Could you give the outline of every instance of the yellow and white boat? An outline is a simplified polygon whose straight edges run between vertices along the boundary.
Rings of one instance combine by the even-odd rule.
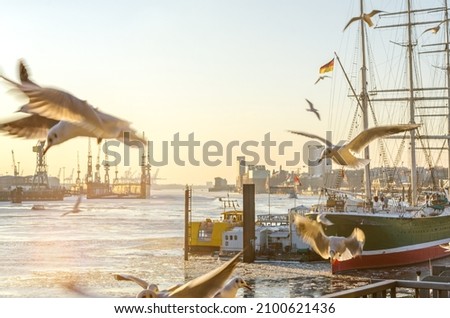
[[[216,251],[219,251],[222,244],[222,234],[227,231],[237,226],[243,226],[243,211],[236,209],[237,202],[235,200],[225,199],[219,199],[223,202],[224,210],[220,215],[220,219],[215,220],[208,218],[202,221],[193,221],[189,222],[190,231],[189,248],[189,252],[208,253]],[[227,206],[230,207],[233,206],[233,210],[226,210]]]

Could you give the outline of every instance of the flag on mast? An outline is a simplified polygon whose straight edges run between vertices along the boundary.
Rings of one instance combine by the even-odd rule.
[[[334,57],[331,61],[320,67],[319,73],[321,74],[333,71],[334,67]]]

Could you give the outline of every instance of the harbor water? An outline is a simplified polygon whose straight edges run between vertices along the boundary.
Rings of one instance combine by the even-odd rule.
[[[162,289],[190,280],[225,262],[213,256],[194,256],[185,262],[183,257],[184,213],[184,190],[180,189],[154,190],[150,199],[82,200],[79,213],[62,215],[73,207],[77,197],[70,197],[58,202],[38,202],[46,208],[42,210],[32,210],[33,202],[14,204],[0,201],[0,297],[78,297],[77,293],[66,287],[70,284],[89,296],[106,297],[133,297],[142,289],[133,283],[113,279],[116,273],[133,275],[158,285]],[[407,267],[349,272],[344,275],[331,275],[328,261],[309,262],[258,262],[251,264],[240,264],[234,273],[243,277],[252,287],[252,291],[240,290],[237,297],[320,297],[326,294],[367,284],[371,278],[382,279],[416,279],[416,272],[420,271],[422,277],[429,274],[429,264],[421,264]],[[297,200],[284,195],[257,194],[256,199],[256,214],[287,213],[288,209],[301,204],[308,206],[317,202],[317,197],[300,196]],[[193,191],[192,207],[194,220],[202,220],[207,217],[218,219],[223,209],[219,198],[228,194],[198,189]],[[450,258],[446,257],[431,264],[450,265]],[[242,201],[241,194],[230,194],[231,198]]]

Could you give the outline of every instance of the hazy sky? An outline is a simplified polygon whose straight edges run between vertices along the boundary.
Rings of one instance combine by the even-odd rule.
[[[234,184],[236,167],[233,159],[242,153],[243,144],[260,155],[260,164],[276,163],[271,168],[277,168],[293,158],[293,152],[301,152],[305,139],[289,134],[286,129],[308,130],[323,135],[333,121],[327,109],[332,89],[331,80],[314,85],[320,66],[328,62],[342,45],[343,29],[348,20],[359,13],[359,0],[226,0],[220,1],[206,0],[84,1],[0,1],[0,35],[2,46],[0,53],[0,70],[6,76],[17,80],[17,60],[23,58],[27,64],[33,80],[43,86],[51,86],[66,90],[104,111],[132,122],[134,127],[154,142],[154,159],[161,161],[164,155],[163,143],[168,142],[168,164],[160,167],[159,176],[167,182],[197,184],[212,181],[215,176],[223,176]],[[56,175],[61,167],[66,167],[66,178],[76,166],[78,153],[83,176],[85,172],[88,143],[87,138],[77,138],[49,150],[47,157],[50,175]],[[31,150],[37,140],[23,140],[0,135],[1,151],[0,174],[12,173],[11,149],[25,175],[34,173],[35,157]],[[0,84],[0,120],[8,118],[25,100],[8,93],[9,86]],[[200,161],[198,167],[190,163],[186,146],[178,155],[185,162],[185,167],[177,163],[171,142],[178,137],[182,141],[188,140],[190,134],[198,143],[191,158]],[[318,121],[314,114],[305,111],[305,98],[312,100],[321,111],[322,121]],[[275,146],[271,146],[271,162],[265,162],[263,142],[268,132]],[[210,152],[220,151],[208,159],[220,165],[211,168],[203,162],[205,142]],[[366,2],[367,11],[388,6],[389,0]],[[131,149],[131,170],[138,170],[138,151]],[[293,141],[293,147],[286,147],[285,155],[277,156],[282,141]],[[227,145],[230,152],[233,166],[227,165]],[[120,175],[127,169],[121,160],[118,170]],[[92,139],[93,155],[97,156],[97,147]],[[359,26],[355,24],[349,32],[355,32]],[[301,163],[289,170],[303,167]]]

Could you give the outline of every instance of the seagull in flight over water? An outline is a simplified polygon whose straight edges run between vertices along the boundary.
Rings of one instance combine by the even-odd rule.
[[[331,158],[336,163],[343,166],[348,166],[352,168],[361,168],[368,164],[371,160],[355,157],[353,153],[357,153],[364,149],[370,142],[376,139],[381,138],[398,133],[412,130],[418,128],[420,124],[400,124],[398,125],[380,126],[371,128],[363,131],[352,140],[349,142],[342,145],[334,145],[329,141],[317,135],[305,132],[288,130],[289,132],[311,138],[320,140],[321,142],[325,143],[326,147],[322,153],[321,157],[318,162],[319,163],[326,158]]]
[[[75,203],[72,209],[72,210],[66,212],[61,215],[62,216],[64,216],[71,213],[77,213],[81,211],[81,209],[79,207],[81,203],[82,197],[83,196],[79,195],[76,202]]]
[[[325,259],[330,259],[330,262],[341,261],[347,260],[353,258],[362,254],[364,243],[365,245],[365,233],[360,229],[355,227],[351,235],[347,237],[333,236],[327,236],[324,232],[321,224],[316,221],[300,215],[296,215],[294,222],[299,236],[312,247],[315,252]]]
[[[243,252],[240,252],[231,259],[217,268],[184,284],[176,285],[166,290],[159,291],[158,287],[154,284],[150,284],[143,280],[130,275],[115,274],[116,280],[124,280],[133,281],[145,289],[135,297],[142,298],[212,298],[222,291],[229,296],[234,290],[227,283],[233,271],[239,262]]]
[[[374,16],[379,13],[383,12],[385,11],[377,10],[372,10],[369,14],[364,13],[360,16],[355,17],[351,18],[347,24],[344,28],[343,31],[345,31],[349,25],[355,21],[360,20],[362,20],[361,19],[367,23],[369,27],[373,27],[373,23],[371,19]]]
[[[305,99],[307,102],[309,106],[309,108],[305,110],[312,112],[317,116],[319,120],[321,120],[320,115],[318,111],[318,109],[314,108],[314,105],[307,99]]]
[[[22,106],[18,111],[25,114],[23,118],[0,124],[0,129],[12,135],[25,138],[41,138],[46,133],[47,142],[44,150],[44,154],[53,146],[73,138],[80,136],[95,137],[99,143],[102,139],[115,139],[133,145],[131,142],[138,140],[145,143],[145,139],[137,135],[135,130],[130,127],[131,123],[103,112],[71,94],[58,89],[41,87],[29,79],[28,71],[23,62],[19,61],[19,71],[21,83],[17,83],[0,74],[3,79],[27,96],[29,100],[27,104]],[[125,138],[127,132],[129,139]]]

